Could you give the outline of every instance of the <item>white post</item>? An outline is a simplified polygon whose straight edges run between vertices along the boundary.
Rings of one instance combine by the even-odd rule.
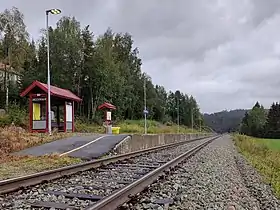
[[[50,51],[49,37],[49,33],[48,18],[48,13],[49,13],[47,10],[46,15],[46,27],[47,33],[46,31],[47,35],[47,78],[48,94],[48,112],[47,110],[48,116],[48,130],[50,136],[52,134],[51,125],[51,105],[50,88],[50,55],[49,51]]]
[[[146,79],[144,76],[144,122],[145,126],[144,124],[145,128],[144,133],[147,134],[147,117],[146,108],[147,110],[146,103]]]

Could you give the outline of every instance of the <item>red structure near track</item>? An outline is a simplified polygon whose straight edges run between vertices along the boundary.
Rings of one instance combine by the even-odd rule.
[[[29,96],[29,114],[30,128],[30,132],[48,132],[48,121],[51,120],[52,129],[57,127],[58,131],[67,132],[74,132],[74,102],[81,102],[82,100],[77,96],[68,90],[52,86],[50,91],[51,95],[51,106],[52,118],[48,120],[48,102],[47,96],[48,88],[47,84],[42,83],[38,81],[34,81],[31,85],[24,90],[20,95],[22,97]]]
[[[104,118],[104,124],[106,128],[105,131],[105,133],[110,134],[112,133],[112,125],[111,112],[112,110],[116,110],[116,107],[113,105],[107,102],[104,103],[99,106],[98,107],[99,110],[104,110],[105,117]]]

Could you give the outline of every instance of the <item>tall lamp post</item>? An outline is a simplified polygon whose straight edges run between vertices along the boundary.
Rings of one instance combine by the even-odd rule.
[[[146,94],[146,77],[144,77],[144,133],[146,136],[147,132],[147,115],[148,113],[147,109]]]
[[[46,21],[47,39],[47,76],[48,94],[48,131],[51,136],[51,105],[50,88],[50,55],[49,50],[50,52],[49,39],[49,29],[48,18],[49,14],[51,14],[56,15],[61,13],[61,10],[59,9],[49,9],[51,10],[46,10]]]

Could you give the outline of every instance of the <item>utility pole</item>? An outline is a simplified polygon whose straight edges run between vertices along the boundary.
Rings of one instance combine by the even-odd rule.
[[[146,99],[146,77],[144,77],[144,128],[145,126],[144,130],[145,128],[144,132],[146,136],[147,133],[147,114]]]
[[[193,108],[191,108],[191,123],[192,133],[193,131]]]
[[[201,115],[199,119],[200,132],[201,132],[201,128],[202,120]]]
[[[180,122],[179,113],[180,115],[179,108],[179,99],[177,96],[177,127],[178,125],[177,130],[178,135],[180,131]]]
[[[8,111],[9,105],[9,88],[8,90],[9,85],[9,81],[10,77],[9,78],[10,70],[11,62],[9,50],[9,38],[6,44],[7,45],[5,51],[6,59],[5,57],[4,68],[5,71],[4,76],[4,83],[5,99],[5,105],[6,111]],[[7,66],[7,62],[9,65],[9,73],[7,67]]]
[[[7,65],[5,61],[4,67],[5,71],[4,78],[4,87],[6,99],[4,100],[6,100],[5,105],[6,111],[8,111],[9,105],[9,99],[8,92],[9,94],[8,85],[8,80],[9,76],[7,70],[8,72],[7,67]]]

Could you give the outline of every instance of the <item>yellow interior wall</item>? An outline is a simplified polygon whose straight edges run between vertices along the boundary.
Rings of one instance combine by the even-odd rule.
[[[41,108],[39,103],[33,103],[33,120],[40,120],[40,110],[41,112],[40,108]]]

